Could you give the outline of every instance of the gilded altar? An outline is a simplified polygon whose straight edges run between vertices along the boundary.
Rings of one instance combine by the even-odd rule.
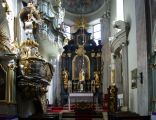
[[[91,34],[86,31],[87,30],[82,27],[80,27],[76,32],[72,34],[72,38],[64,48],[64,50],[61,57],[62,61],[61,60],[62,65],[61,67],[62,77],[62,81],[63,89],[61,90],[63,94],[61,95],[67,95],[71,93],[87,93],[100,94],[101,82],[101,50],[102,46],[100,42],[99,42],[98,46],[92,38],[91,40]],[[68,77],[65,77],[65,72],[68,73]]]

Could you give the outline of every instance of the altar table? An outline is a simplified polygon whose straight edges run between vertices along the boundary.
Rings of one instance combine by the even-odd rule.
[[[68,110],[71,110],[70,105],[71,107],[71,103],[85,102],[88,103],[86,102],[90,103],[89,102],[94,104],[94,97],[93,93],[69,93],[68,100]],[[97,105],[97,102],[96,103]]]

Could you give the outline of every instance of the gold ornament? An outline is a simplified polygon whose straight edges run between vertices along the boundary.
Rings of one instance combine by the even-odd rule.
[[[88,27],[88,21],[86,17],[78,17],[75,21],[75,26],[78,28],[84,28],[84,29]]]

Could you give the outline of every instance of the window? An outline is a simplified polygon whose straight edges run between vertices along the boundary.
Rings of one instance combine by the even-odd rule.
[[[71,37],[70,30],[70,26],[66,25],[64,25],[65,34],[68,39],[72,38]]]
[[[94,40],[98,46],[98,41],[101,40],[101,24],[100,23],[93,26],[93,36]]]
[[[123,6],[123,0],[116,0],[117,4],[116,2],[116,20],[124,20]]]

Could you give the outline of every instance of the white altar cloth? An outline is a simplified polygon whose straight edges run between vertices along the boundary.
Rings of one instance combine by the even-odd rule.
[[[94,97],[93,93],[69,93],[68,100],[68,108],[70,111],[70,107],[71,103],[80,102],[93,102],[94,104]]]

